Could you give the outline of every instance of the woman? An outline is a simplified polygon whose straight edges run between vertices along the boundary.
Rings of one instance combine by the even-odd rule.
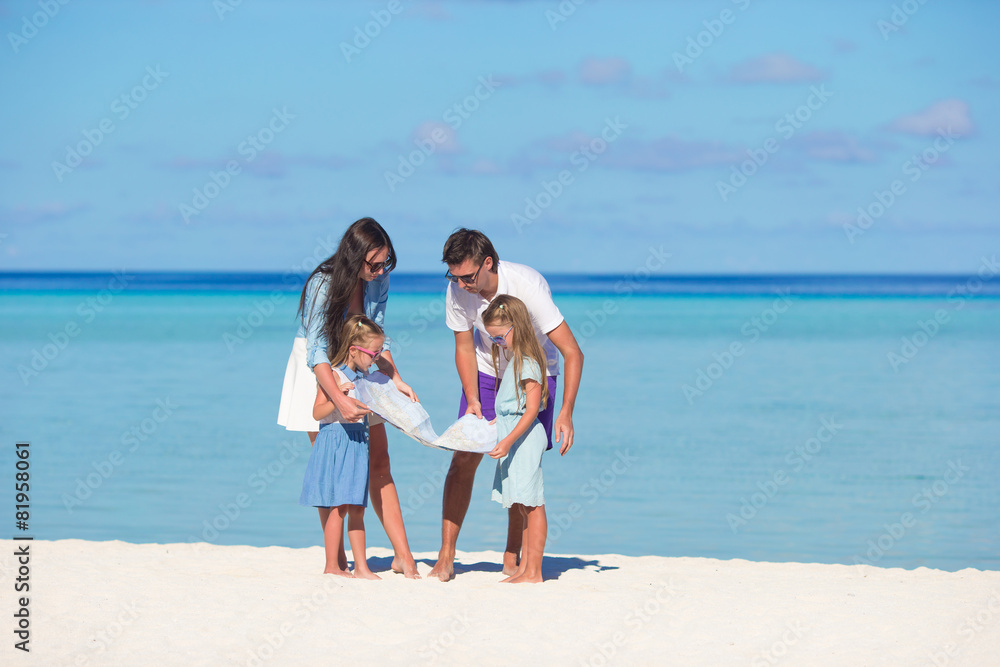
[[[409,548],[397,493],[391,474],[384,423],[362,403],[348,396],[341,389],[327,357],[327,349],[335,350],[339,348],[343,322],[352,315],[363,314],[384,328],[384,317],[389,285],[389,272],[395,267],[396,259],[390,237],[373,218],[362,218],[351,225],[345,232],[335,253],[316,268],[308,278],[302,292],[299,309],[300,324],[286,370],[277,423],[292,431],[306,431],[313,444],[320,426],[311,417],[317,382],[323,388],[346,419],[355,420],[370,414],[370,496],[372,505],[395,551],[391,569],[410,578],[419,578],[414,560]],[[392,358],[389,338],[385,339],[383,350],[376,362],[378,368],[390,378],[401,392],[416,401],[416,394],[401,378]],[[340,566],[346,568],[346,554],[341,541],[339,552]]]

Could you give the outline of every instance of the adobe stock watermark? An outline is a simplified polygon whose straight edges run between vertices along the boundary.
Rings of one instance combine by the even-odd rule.
[[[649,281],[655,271],[661,270],[673,255],[664,251],[664,245],[658,247],[650,246],[648,255],[644,263],[629,274],[622,280],[616,282],[614,288],[617,297],[604,300],[600,309],[592,311],[588,309],[585,313],[587,320],[579,325],[576,334],[578,341],[581,345],[594,336],[618,313],[621,300],[631,297],[644,283]]]
[[[245,316],[239,317],[233,330],[224,332],[221,339],[231,354],[237,348],[248,340],[276,311],[276,307],[285,301],[286,294],[278,290],[272,290],[267,298],[255,300],[253,307]]]
[[[199,215],[231,184],[233,178],[242,172],[242,165],[236,160],[228,160],[224,169],[217,172],[210,172],[208,180],[199,188],[195,186],[190,204],[182,201],[177,208],[185,224],[189,224],[192,217]],[[273,108],[271,117],[265,125],[237,145],[237,153],[244,157],[244,163],[249,164],[274,141],[275,137],[286,129],[290,121],[297,117],[284,107],[280,110]]]
[[[426,136],[414,139],[415,150],[398,156],[398,164],[394,171],[384,170],[384,177],[390,192],[395,192],[396,187],[410,177],[442,146],[452,140],[452,135],[439,126],[434,126]],[[484,102],[488,100],[500,86],[491,74],[485,77],[479,77],[478,82],[472,93],[447,108],[442,114],[441,119],[453,130],[458,130]]]
[[[547,9],[544,14],[545,17],[551,30],[554,31],[559,27],[559,24],[566,22],[576,11],[578,7],[586,2],[586,0],[563,0],[557,4],[556,9]]]
[[[418,650],[418,654],[425,665],[433,665],[451,649],[459,638],[467,632],[472,625],[470,621],[468,611],[461,614],[452,614],[446,623],[446,628],[435,638]]]
[[[16,370],[25,387],[29,385],[31,379],[37,377],[64,351],[68,348],[73,339],[80,335],[86,325],[94,321],[111,303],[116,295],[122,292],[135,277],[134,275],[127,275],[123,269],[112,274],[107,287],[96,294],[86,298],[77,305],[75,312],[77,316],[66,321],[63,326],[47,335],[49,342],[44,344],[39,348],[32,348],[30,361],[26,364],[19,364]]]
[[[740,329],[741,335],[748,339],[746,345],[739,340],[732,341],[729,346],[720,353],[713,353],[714,361],[709,363],[704,369],[698,368],[694,384],[685,384],[680,388],[690,407],[694,404],[695,398],[702,396],[734,365],[735,361],[746,353],[748,345],[754,343],[776,323],[782,314],[786,313],[793,302],[790,295],[790,289],[774,289],[777,296],[770,306],[744,322]]]
[[[254,493],[240,492],[229,502],[219,503],[219,512],[210,518],[203,520],[200,538],[193,535],[189,536],[188,542],[199,552],[201,542],[212,543],[223,533],[239,520],[245,510],[253,505],[255,497],[259,496],[272,484],[285,473],[289,466],[298,460],[306,450],[302,445],[289,440],[284,442],[275,458],[259,468],[248,476],[246,483]]]
[[[897,32],[907,23],[909,19],[917,13],[928,0],[905,0],[898,4],[893,4],[889,19],[878,19],[876,25],[884,41],[888,41],[889,37],[892,33]]]
[[[59,182],[83,163],[83,159],[91,154],[111,134],[117,129],[112,117],[105,117],[97,123],[95,128],[84,128],[81,132],[84,138],[74,145],[67,145],[64,162],[54,161],[51,164],[54,174]],[[170,73],[162,71],[160,65],[146,67],[146,73],[137,85],[115,98],[109,105],[110,112],[121,122],[125,121],[138,106],[147,99],[150,93],[157,89]]]
[[[790,648],[795,646],[804,636],[809,629],[797,620],[786,621],[785,630],[781,637],[762,650],[751,661],[751,667],[772,667],[777,664],[787,656]]]
[[[220,21],[224,21],[227,15],[235,11],[240,6],[243,4],[243,0],[213,0],[212,6],[215,11],[217,16]]]
[[[960,638],[957,642],[949,642],[938,648],[928,651],[927,656],[931,663],[937,667],[946,667],[961,654],[962,649],[974,640],[976,636],[995,624],[1000,616],[1000,591],[992,589],[986,601],[975,614],[967,616],[958,627],[956,631]]]
[[[820,424],[815,435],[787,452],[784,461],[790,468],[789,472],[782,468],[777,470],[768,478],[762,481],[758,481],[756,485],[759,490],[747,497],[740,497],[741,504],[738,514],[727,513],[726,520],[733,534],[737,534],[739,529],[756,517],[758,513],[772,501],[781,489],[789,483],[792,475],[799,472],[820,453],[824,445],[830,442],[843,428],[843,424],[837,424],[834,418],[820,417]]]
[[[911,505],[918,513],[908,511],[902,513],[897,522],[883,524],[884,532],[876,538],[867,540],[867,550],[864,557],[855,555],[853,559],[855,565],[873,565],[881,560],[917,523],[919,516],[927,513],[949,492],[953,485],[962,480],[970,469],[959,460],[949,461],[942,478],[925,487],[911,498]]]
[[[121,610],[114,619],[107,624],[104,628],[91,637],[87,644],[90,651],[78,654],[71,664],[75,667],[86,667],[92,659],[98,660],[97,664],[105,664],[106,658],[97,658],[108,651],[120,638],[127,628],[139,620],[140,615],[137,601],[121,604]]]
[[[599,475],[592,477],[580,487],[579,495],[587,501],[584,503],[572,501],[563,512],[548,512],[548,524],[549,530],[547,544],[554,544],[581,518],[586,514],[588,508],[592,506],[609,493],[611,489],[618,481],[640,458],[631,454],[628,448],[617,451],[613,460]]]
[[[580,667],[605,667],[619,662],[615,659],[621,649],[639,634],[653,619],[669,609],[671,600],[679,594],[672,580],[661,582],[656,586],[655,592],[646,599],[643,603],[635,605],[625,616],[623,621],[628,631],[617,631],[613,633],[603,641],[598,641],[593,644],[593,651],[588,658],[579,662]]]
[[[900,367],[911,362],[922,349],[928,344],[951,319],[951,315],[948,310],[941,308],[925,320],[918,320],[916,324],[917,331],[901,338],[899,347],[887,353],[887,360],[895,373],[899,373]],[[967,301],[975,296],[982,290],[985,283],[1000,273],[1000,266],[995,254],[990,258],[982,257],[980,266],[976,274],[949,291],[947,301],[952,310],[957,311],[965,307]]]
[[[704,53],[706,49],[710,48],[729,26],[736,22],[738,15],[732,9],[723,9],[717,18],[708,19],[702,22],[704,29],[695,34],[688,37],[686,47],[683,52],[675,51],[672,55],[673,61],[679,73],[683,73],[684,67],[692,64]],[[733,4],[737,6],[740,11],[745,11],[751,4],[751,0],[732,0]]]
[[[519,234],[523,232],[523,228],[530,225],[540,217],[543,211],[549,208],[575,181],[573,173],[565,168],[550,182],[542,179],[541,188],[534,196],[525,197],[525,206],[522,212],[510,214],[512,223]],[[607,118],[599,136],[580,146],[570,156],[570,163],[575,166],[578,173],[583,173],[607,150],[610,144],[617,140],[628,126],[620,120],[620,115],[613,119]]]
[[[401,508],[403,519],[408,518],[420,509],[429,501],[433,499],[441,498],[447,473],[452,460],[448,457],[444,457],[442,466],[438,469],[425,473],[423,482],[416,487],[412,487]]]
[[[156,405],[150,415],[123,432],[120,437],[120,444],[128,449],[123,453],[120,449],[112,450],[102,461],[92,461],[91,467],[95,470],[84,477],[76,479],[76,486],[72,495],[63,492],[61,499],[67,511],[72,513],[74,508],[83,505],[104,482],[112,477],[117,469],[124,463],[128,455],[134,452],[154,435],[163,423],[169,420],[179,406],[173,403],[169,396],[164,399],[156,399]]]
[[[727,202],[730,196],[735,193],[769,161],[770,157],[778,152],[782,145],[779,139],[773,136],[763,140],[760,148],[745,150],[748,158],[736,166],[732,166],[728,182],[717,180],[716,189],[723,202]],[[826,84],[818,86],[811,86],[809,95],[803,104],[799,106],[792,112],[787,113],[774,124],[774,130],[786,141],[793,137],[834,94],[826,89]]]
[[[61,10],[62,6],[68,4],[70,0],[40,0],[37,4],[40,10],[22,17],[21,29],[17,32],[10,31],[7,35],[8,40],[14,53],[18,54],[21,48],[37,35],[39,31],[46,27],[49,23]]]
[[[384,9],[371,10],[370,14],[373,20],[367,22],[363,26],[355,26],[354,37],[351,42],[341,41],[339,46],[345,61],[349,63],[371,45],[372,41],[381,35],[383,30],[389,26],[395,16],[399,15],[403,10],[401,0],[389,0]]]
[[[327,605],[331,598],[331,594],[343,587],[343,583],[339,577],[323,577],[321,585],[314,588],[308,598],[297,604],[287,616],[288,620],[283,620],[275,631],[262,634],[262,641],[255,647],[246,650],[245,658],[239,663],[250,667],[261,667],[273,658],[298,628],[309,622],[313,615]]]
[[[867,206],[857,208],[857,219],[853,222],[844,222],[842,226],[848,241],[853,245],[857,237],[861,236],[873,226],[894,204],[902,196],[907,192],[907,184],[901,179],[894,179],[885,190],[874,190],[873,199]],[[913,155],[903,163],[901,169],[904,176],[908,176],[910,183],[915,183],[950,149],[959,135],[955,134],[950,126],[945,130],[937,129],[938,137],[934,140],[933,144],[918,154]]]

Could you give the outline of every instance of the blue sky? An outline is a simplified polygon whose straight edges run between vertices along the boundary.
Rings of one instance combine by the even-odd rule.
[[[394,239],[401,271],[439,271],[442,241],[458,225],[483,229],[504,257],[550,271],[629,272],[644,264],[653,248],[671,255],[662,273],[863,272],[971,272],[1000,245],[999,48],[994,34],[1000,15],[997,3],[940,0],[817,2],[771,0],[522,2],[270,2],[263,0],[92,2],[0,2],[0,78],[5,94],[0,162],[0,269],[287,270],[364,214],[378,218]]]

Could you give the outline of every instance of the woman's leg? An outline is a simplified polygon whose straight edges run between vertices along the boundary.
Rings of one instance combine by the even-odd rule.
[[[525,507],[526,516],[525,521],[526,528],[525,533],[521,566],[518,567],[521,573],[510,579],[510,583],[542,583],[542,563],[547,533],[547,520],[544,505],[534,507]]]
[[[346,564],[342,568],[338,562],[338,550],[343,548],[343,522],[346,506],[330,508],[318,508],[321,522],[323,526],[326,561],[324,573],[351,577],[351,573],[346,570]]]
[[[398,496],[391,474],[387,438],[384,424],[379,424],[370,428],[369,440],[370,450],[370,470],[369,493],[373,509],[380,520],[393,547],[394,557],[391,567],[393,571],[404,573],[407,578],[419,578],[414,560],[409,548]]]
[[[347,570],[347,561],[342,530],[339,541],[339,548],[338,563],[341,570]],[[326,521],[330,511],[329,508],[319,508],[320,519],[321,523],[321,530],[325,530]],[[315,446],[315,442],[318,432],[306,432],[310,440],[311,446]]]
[[[348,534],[354,558],[354,577],[359,578],[377,580],[381,578],[370,570],[367,564],[364,522],[364,507],[359,505],[346,506],[349,515]]]

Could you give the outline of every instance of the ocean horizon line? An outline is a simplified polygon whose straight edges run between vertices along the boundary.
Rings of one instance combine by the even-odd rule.
[[[625,273],[544,272],[554,295],[658,296],[765,296],[785,292],[801,296],[871,296],[930,297],[951,295],[1000,297],[1000,280],[992,281],[993,273],[956,274],[868,273],[763,273],[664,274],[641,269]],[[0,293],[93,291],[109,288],[141,292],[299,292],[309,273],[255,271],[133,271],[115,269],[102,271],[0,271]],[[400,294],[422,294],[443,292],[447,284],[443,273],[417,272],[393,272],[392,290]]]

